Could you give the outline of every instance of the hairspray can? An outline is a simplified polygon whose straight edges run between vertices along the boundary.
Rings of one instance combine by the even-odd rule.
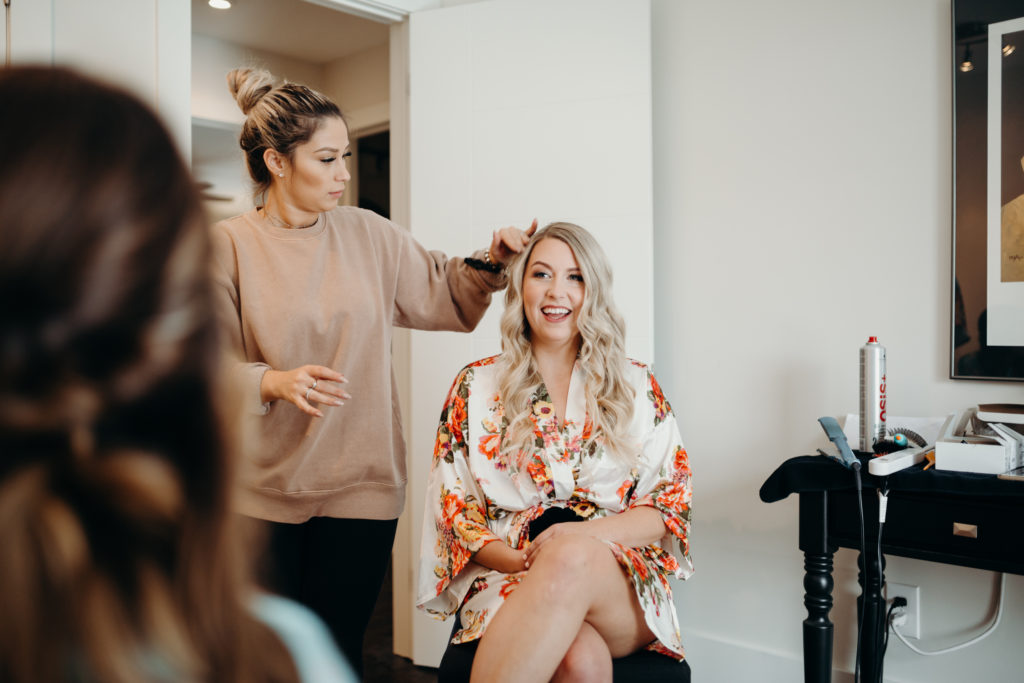
[[[886,426],[886,349],[878,343],[877,337],[871,336],[866,344],[860,348],[860,451],[871,452],[875,443],[884,438]]]

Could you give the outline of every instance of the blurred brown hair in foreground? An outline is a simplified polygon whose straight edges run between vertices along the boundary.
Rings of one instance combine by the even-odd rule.
[[[207,277],[207,241],[204,217],[191,176],[158,118],[131,94],[63,69],[20,67],[0,72],[0,401],[0,681],[247,681],[294,680],[296,671],[279,640],[246,609],[252,586],[229,504],[233,470],[218,418],[214,382],[217,354]]]

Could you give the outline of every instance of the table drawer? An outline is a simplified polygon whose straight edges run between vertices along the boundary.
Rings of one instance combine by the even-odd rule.
[[[1024,517],[1024,506],[1010,505],[998,498],[960,497],[937,500],[934,496],[904,492],[890,494],[882,539],[884,553],[930,560],[941,554],[949,561],[955,557],[958,564],[999,571],[1013,571],[1009,566],[1024,562],[1024,530],[1020,527]],[[834,491],[829,493],[828,510],[829,539],[838,545],[860,549],[859,520],[856,510],[856,493],[852,491]],[[865,531],[870,549],[877,543],[878,525],[878,496],[873,490],[864,492]]]

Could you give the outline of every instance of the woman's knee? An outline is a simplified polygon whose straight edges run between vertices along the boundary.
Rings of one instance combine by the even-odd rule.
[[[543,566],[568,576],[578,577],[581,573],[594,571],[597,566],[610,560],[614,563],[613,555],[605,543],[590,536],[571,534],[550,539],[542,548],[536,557],[535,566]]]
[[[549,540],[537,555],[524,580],[538,584],[542,590],[538,597],[549,605],[566,604],[577,606],[584,604],[602,590],[600,578],[606,572],[614,571],[617,566],[613,556],[606,544],[589,536],[575,535],[566,535]]]

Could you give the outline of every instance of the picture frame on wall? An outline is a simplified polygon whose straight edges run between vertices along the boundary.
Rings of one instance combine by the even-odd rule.
[[[952,0],[953,158],[953,242],[950,377],[958,379],[1024,380],[1024,4],[1019,0]]]

